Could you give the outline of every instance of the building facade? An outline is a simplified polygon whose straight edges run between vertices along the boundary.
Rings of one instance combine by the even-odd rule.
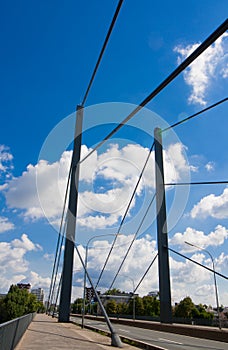
[[[42,288],[36,288],[38,289],[33,289],[31,290],[31,294],[34,294],[36,297],[38,301],[43,303],[44,301],[44,292]]]

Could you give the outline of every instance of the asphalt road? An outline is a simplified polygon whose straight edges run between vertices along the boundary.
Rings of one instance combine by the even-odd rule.
[[[114,328],[119,335],[124,336],[128,338],[139,340],[146,343],[154,345],[166,350],[228,350],[228,345],[227,343],[204,339],[169,333],[151,330],[130,326],[114,324]],[[105,323],[100,321],[90,320],[85,319],[85,324],[102,330],[109,330]],[[76,322],[81,322],[80,318],[71,317]]]

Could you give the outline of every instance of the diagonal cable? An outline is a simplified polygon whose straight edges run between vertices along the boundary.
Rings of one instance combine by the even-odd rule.
[[[60,249],[62,245],[63,241],[64,234],[62,232],[62,228],[63,228],[63,232],[65,232],[65,223],[63,227],[63,222],[65,214],[66,204],[69,187],[70,178],[71,174],[71,166],[70,166],[65,193],[64,200],[63,208],[62,213],[61,219],[60,226],[57,243],[56,248],[55,258],[54,261],[52,273],[48,299],[47,305],[47,309],[49,308],[50,302],[52,299],[53,294],[55,285],[56,277],[58,271],[60,256],[61,251]],[[62,235],[62,239],[60,243],[60,238]],[[54,276],[55,274],[55,278]]]
[[[54,295],[55,288],[58,274],[59,267],[60,263],[61,255],[61,248],[63,244],[64,237],[65,237],[66,222],[65,220],[64,229],[64,233],[62,235],[61,244],[60,242],[60,247],[58,255],[58,260],[57,260],[55,276],[53,280],[54,280],[53,283],[52,291],[50,299],[50,304],[51,306]]]
[[[131,249],[134,242],[135,241],[138,234],[145,220],[146,216],[147,216],[152,204],[153,204],[154,200],[156,196],[156,193],[155,193],[152,198],[143,217],[135,234],[133,237],[133,238],[123,259],[120,265],[112,282],[109,288],[109,290],[111,290],[122,267]]]
[[[211,109],[227,101],[228,99],[228,97],[227,97],[219,101],[217,101],[217,102],[198,112],[193,114],[193,115],[190,116],[183,119],[162,130],[162,132],[165,132],[191,119]]]
[[[224,184],[228,184],[228,180],[223,180],[225,181],[211,181],[197,182],[181,183],[169,183],[163,184],[166,186],[177,186],[194,185],[211,185]]]
[[[144,172],[150,157],[152,151],[154,146],[154,141],[150,149],[143,167],[139,176],[138,180],[134,189],[131,197],[122,219],[118,230],[109,252],[107,256],[104,264],[97,281],[95,288],[97,288],[98,285],[103,274],[105,268],[109,259],[116,242],[117,238],[120,233],[121,229],[123,225],[128,212],[130,208],[131,204],[136,192],[143,175]]]
[[[138,284],[134,290],[135,291],[133,292],[134,294],[139,287],[145,277],[149,271],[155,261],[158,256],[158,253],[157,253],[147,269],[144,274],[140,280]]]
[[[146,105],[157,95],[168,85],[182,72],[199,56],[212,44],[228,29],[228,19],[226,19],[213,33],[209,35],[209,37],[205,39],[203,43],[198,46],[178,67],[149,94],[132,112],[107,135],[79,162],[81,163],[84,161],[90,156],[98,149],[110,138],[120,129],[133,117]]]
[[[108,31],[104,42],[101,50],[97,61],[94,69],[89,83],[85,94],[83,99],[82,102],[81,106],[84,106],[94,79],[98,69],[100,63],[107,45],[113,29],[118,16],[120,10],[123,2],[123,0],[120,0],[118,4],[114,15]]]

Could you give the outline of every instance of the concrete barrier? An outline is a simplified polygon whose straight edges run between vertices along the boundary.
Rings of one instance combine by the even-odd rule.
[[[165,332],[172,333],[200,338],[207,339],[224,342],[228,343],[228,329],[223,329],[221,330],[213,327],[203,326],[192,325],[174,324],[166,324],[158,322],[138,320],[132,320],[120,318],[119,319],[115,318],[110,318],[111,322],[126,325],[138,327],[148,329]],[[104,318],[100,316],[93,316],[85,315],[86,318],[95,320],[104,321]],[[71,316],[81,316],[77,315],[71,314]]]

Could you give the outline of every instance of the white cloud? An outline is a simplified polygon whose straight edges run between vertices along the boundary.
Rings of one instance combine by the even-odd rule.
[[[99,155],[95,151],[91,157],[90,157],[82,163],[80,171],[80,192],[79,197],[78,220],[79,224],[93,229],[112,226],[117,223],[124,212],[127,204],[131,196],[139,175],[149,151],[148,149],[139,145],[129,144],[121,148],[117,144],[112,144],[106,151]],[[30,164],[21,176],[12,178],[2,190],[6,197],[6,201],[9,208],[14,208],[22,210],[24,217],[28,219],[37,220],[46,216],[52,224],[58,223],[61,216],[64,196],[72,153],[66,150],[62,155],[59,161],[50,163],[45,160],[40,160],[35,166]],[[180,143],[170,145],[164,152],[165,164],[165,180],[168,182],[174,182],[180,179],[188,173],[189,169],[195,171],[194,167],[189,166],[185,158],[184,153],[187,148]],[[149,189],[154,189],[155,185],[154,166],[154,152],[152,152],[151,158],[137,191],[136,196],[132,202],[129,214],[136,205],[137,198]],[[89,151],[85,144],[82,148],[82,158]]]
[[[26,258],[26,253],[40,249],[40,246],[34,243],[30,240],[26,234],[22,234],[21,239],[15,239],[10,242],[0,242],[0,280],[1,284],[0,289],[3,292],[7,291],[12,283],[13,284],[18,283],[25,278],[29,268],[29,262]]]
[[[218,225],[215,229],[215,230],[206,235],[203,231],[200,231],[190,227],[186,228],[185,232],[183,233],[178,232],[174,234],[174,236],[169,240],[170,244],[179,246],[183,249],[181,250],[192,252],[192,251],[196,251],[196,248],[190,246],[185,243],[185,241],[196,245],[202,248],[205,248],[209,246],[219,246],[223,244],[226,238],[227,240],[228,236],[228,229],[220,225]]]
[[[200,286],[196,288],[195,295],[199,297],[208,297],[208,295],[213,295],[214,293],[214,286],[210,284],[206,284],[201,286]]]
[[[209,279],[210,277],[209,272],[196,264],[195,264],[188,260],[181,261],[175,261],[172,257],[170,260],[170,268],[172,272],[172,279],[173,289],[175,290],[175,294],[178,288],[174,288],[174,286],[180,284],[184,283],[186,287],[184,293],[189,290],[195,285],[199,282],[203,283]],[[204,254],[194,254],[191,258],[196,261],[202,264],[205,258]],[[199,281],[199,274],[201,278],[201,281]],[[183,292],[182,290],[182,294],[183,296]]]
[[[217,219],[223,219],[228,218],[228,188],[225,188],[222,194],[218,196],[211,194],[202,198],[193,208],[190,213],[191,217],[194,218],[198,218],[203,219],[210,216]]]
[[[13,158],[12,153],[11,155],[9,147],[4,145],[0,145],[0,179],[3,175],[7,178],[8,178],[11,176],[11,172],[13,168],[12,162]]]
[[[184,79],[187,85],[191,86],[191,94],[188,100],[190,104],[191,103],[195,104],[206,105],[206,96],[208,88],[210,87],[216,76],[218,77],[227,78],[227,62],[228,58],[227,49],[227,39],[228,33],[225,33],[217,39],[213,45],[212,45],[193,62],[184,72]],[[196,43],[191,45],[183,46],[178,46],[173,49],[179,54],[178,59],[178,64],[192,53],[201,43]]]
[[[214,285],[213,274],[205,269],[193,263],[186,259],[179,260],[175,260],[176,256],[170,256],[170,266],[172,298],[172,302],[178,302],[188,295],[192,298],[195,303],[206,303],[215,306]],[[134,284],[135,288],[158,251],[156,249],[156,242],[149,234],[135,241],[129,254],[113,286],[114,288],[118,288],[127,292],[131,292]],[[103,275],[97,290],[104,292],[108,289],[132,239],[133,235],[128,236],[119,236]],[[92,241],[88,253],[88,271],[95,285],[112,243],[105,239]],[[156,259],[153,265],[141,284],[137,292],[140,296],[147,295],[149,291],[158,290],[158,261]],[[83,275],[83,271],[77,255],[75,253],[74,267],[75,265],[74,284],[75,292],[73,298],[82,297]],[[211,268],[211,262],[207,255],[203,252],[196,252],[190,257],[194,260]],[[215,260],[216,268],[222,268],[227,269],[227,257],[222,253],[219,258]],[[85,255],[85,250],[82,246],[78,246],[83,259]],[[220,287],[219,291],[221,296],[221,300],[224,300],[224,290]],[[205,294],[208,289],[212,293]]]
[[[30,271],[27,276],[26,279],[31,284],[32,288],[36,288],[40,287],[46,290],[48,290],[50,286],[51,281],[50,277],[43,277],[38,273],[34,271]]]
[[[54,254],[51,254],[45,253],[43,256],[44,259],[48,261],[54,262]]]
[[[12,230],[15,228],[14,224],[11,222],[10,222],[8,218],[0,216],[0,233],[1,233]]]
[[[15,208],[24,210],[24,216],[34,220],[44,217],[43,207],[46,215],[49,218],[53,218],[59,215],[61,212],[63,204],[63,198],[66,186],[71,156],[71,152],[64,152],[59,162],[55,162],[51,164],[46,161],[42,160],[34,166],[30,164],[20,177],[15,177],[7,183],[7,188],[3,189],[6,197],[6,201],[9,208]],[[43,208],[42,209],[39,199],[40,196]],[[37,191],[36,184],[38,187],[38,194]]]
[[[146,235],[146,236],[135,241],[129,254],[113,287],[128,291],[132,291],[133,287],[132,277],[134,281],[135,287],[156,254],[156,241],[152,240],[150,235]],[[117,239],[116,244],[113,250],[98,288],[98,290],[106,291],[109,287],[120,264],[133,237],[133,235],[126,236],[121,234]],[[106,258],[112,243],[104,239],[97,241],[93,242],[88,252],[88,270],[95,284]],[[157,263],[155,263],[140,287],[139,292],[143,294],[150,290],[158,289],[157,272]],[[77,254],[75,254],[75,258],[74,265],[77,269],[81,267]],[[85,249],[80,245],[80,253],[84,260]],[[79,278],[78,282],[82,274],[78,273]]]
[[[40,246],[35,244],[30,240],[26,234],[22,234],[21,239],[14,239],[11,243],[14,248],[23,249],[26,251],[30,251],[40,249]]]
[[[225,271],[227,275],[228,261],[228,255],[224,255],[226,254],[223,252],[215,259],[215,265],[219,267],[221,269]]]
[[[215,163],[211,161],[209,162],[205,165],[206,170],[209,172],[213,171],[215,167]]]

